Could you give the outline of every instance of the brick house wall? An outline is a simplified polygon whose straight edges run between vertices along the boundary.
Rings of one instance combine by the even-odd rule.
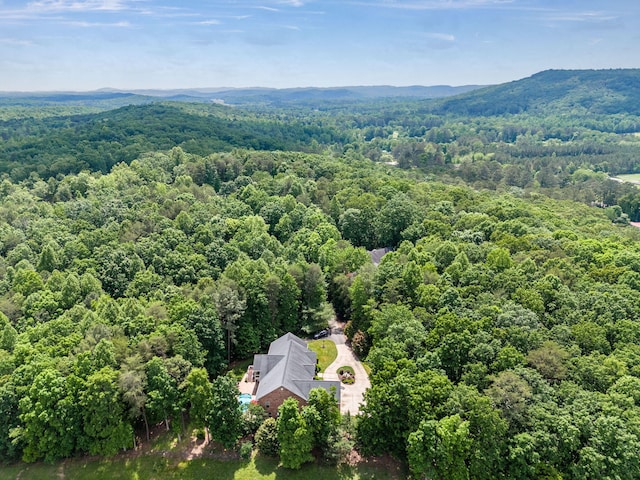
[[[283,387],[281,387],[273,391],[262,397],[258,402],[268,413],[270,417],[277,418],[278,408],[286,399],[291,397],[294,398],[298,401],[300,407],[307,405],[307,401]]]

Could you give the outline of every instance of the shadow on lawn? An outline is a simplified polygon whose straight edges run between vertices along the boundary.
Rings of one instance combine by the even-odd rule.
[[[282,471],[286,469],[279,467],[279,463],[278,459],[271,457],[265,456],[258,453],[254,456],[253,460],[255,465],[256,470],[262,475],[269,475],[275,473],[277,478],[282,478]]]
[[[330,474],[330,478],[348,480],[356,478],[360,480],[407,478],[402,476],[397,476],[393,469],[387,470],[387,466],[352,466],[344,464],[336,467],[314,463],[309,463],[304,465],[298,470],[287,469],[280,466],[277,459],[257,454],[253,459],[256,471],[264,476],[275,475],[276,480],[317,480],[326,479]]]

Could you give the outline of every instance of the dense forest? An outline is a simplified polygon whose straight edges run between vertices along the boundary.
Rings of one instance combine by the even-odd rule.
[[[113,455],[162,422],[176,436],[207,425],[213,438],[227,446],[256,431],[256,444],[263,454],[280,454],[283,465],[296,468],[319,453],[337,463],[351,440],[364,456],[389,453],[406,464],[415,478],[619,479],[640,478],[640,232],[628,222],[640,219],[640,196],[635,186],[610,179],[610,175],[640,172],[640,120],[637,110],[639,71],[545,72],[524,80],[440,100],[393,98],[250,107],[164,102],[121,107],[0,105],[0,404],[0,461],[50,461],[82,454]],[[233,382],[224,374],[231,360],[248,358],[286,331],[307,335],[326,325],[333,315],[344,321],[354,351],[371,367],[371,384],[361,416],[342,421],[319,392],[301,414],[289,402],[281,413],[300,427],[289,433],[254,411],[251,417],[220,413],[237,410]],[[366,250],[381,247],[392,249],[376,267]],[[274,446],[274,430],[293,450]],[[606,97],[589,82],[597,82],[612,93]],[[505,109],[515,95],[522,102]]]

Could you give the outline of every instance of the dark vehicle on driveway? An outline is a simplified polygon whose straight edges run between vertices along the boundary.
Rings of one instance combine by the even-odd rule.
[[[328,329],[324,329],[318,332],[313,335],[313,339],[316,340],[321,338],[328,337],[330,333],[330,329],[326,328]]]

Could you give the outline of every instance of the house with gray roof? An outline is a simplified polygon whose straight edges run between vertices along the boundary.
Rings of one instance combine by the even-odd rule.
[[[368,251],[367,252],[369,255],[371,259],[373,264],[377,266],[379,265],[381,261],[383,256],[392,251],[390,247],[384,247],[386,248],[381,248]]]
[[[306,405],[308,400],[310,390],[314,388],[323,388],[333,395],[340,404],[340,381],[331,381],[315,380],[317,358],[315,352],[309,350],[305,341],[291,333],[287,333],[271,343],[267,354],[255,355],[252,372],[253,379],[256,383],[255,400],[272,416],[276,417],[278,408],[284,400],[290,397],[296,398],[301,406]]]

